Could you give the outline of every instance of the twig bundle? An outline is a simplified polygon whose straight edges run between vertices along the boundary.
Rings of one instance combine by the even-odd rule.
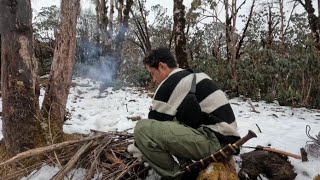
[[[127,146],[133,142],[133,135],[125,132],[101,132],[92,130],[94,135],[83,138],[79,140],[66,141],[61,143],[30,150],[19,154],[12,158],[4,162],[0,163],[0,167],[18,163],[22,160],[27,158],[31,158],[35,156],[39,156],[41,154],[46,154],[47,156],[46,160],[41,162],[47,164],[53,163],[52,153],[54,150],[57,154],[59,163],[62,167],[60,169],[51,179],[62,179],[69,176],[70,178],[70,171],[74,169],[83,168],[87,170],[84,179],[91,179],[95,176],[98,176],[98,179],[114,179],[118,180],[123,179],[135,179],[139,176],[141,176],[141,172],[143,172],[149,167],[144,167],[143,160],[132,157],[132,155],[127,152]],[[14,173],[6,176],[8,179],[19,176]],[[34,168],[39,168],[42,166],[38,166]],[[31,173],[30,169],[27,173]]]

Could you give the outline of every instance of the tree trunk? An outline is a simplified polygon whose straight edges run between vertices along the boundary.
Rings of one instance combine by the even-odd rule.
[[[51,143],[56,142],[62,141],[63,129],[63,125],[66,105],[72,78],[72,75],[75,62],[76,38],[76,29],[77,17],[79,13],[80,4],[80,0],[61,0],[61,21],[60,32],[57,41],[57,45],[55,49],[54,54],[48,86],[47,87],[46,92],[41,111],[45,120],[44,124],[46,125],[50,138]]]
[[[269,5],[268,18],[268,33],[266,43],[266,48],[268,49],[272,49],[273,45],[273,39],[274,41],[273,34],[274,27],[273,25],[272,14],[272,10],[271,5]]]
[[[96,0],[96,9],[95,7],[96,15],[96,26],[97,24],[96,31],[96,39],[97,47],[101,46],[100,45],[100,19],[99,10],[100,4],[100,0]]]
[[[305,9],[308,14],[308,20],[310,28],[314,38],[314,43],[315,41],[317,49],[320,53],[320,17],[319,19],[320,14],[319,13],[318,18],[315,14],[315,9],[314,9],[312,4],[312,0],[306,0],[304,1],[305,3],[302,2],[302,0],[298,0],[298,1]],[[318,1],[318,8],[319,6],[319,2],[320,4],[319,0]]]
[[[102,42],[102,47],[101,45],[102,51],[102,53],[103,57],[106,53],[110,53],[111,51],[111,43],[108,42],[112,39],[111,38],[110,35],[107,28],[108,28],[109,20],[107,13],[108,13],[108,8],[106,5],[106,0],[100,0],[99,14],[100,18],[99,22],[100,26],[99,28],[100,30],[100,34]]]
[[[114,0],[110,0],[110,4],[109,19],[110,19],[109,22],[109,34],[111,38],[113,35],[113,22],[114,16],[113,18],[114,10]]]
[[[174,25],[174,34],[175,50],[177,61],[177,62],[181,68],[189,68],[188,61],[187,62],[186,42],[186,37],[184,32],[186,20],[185,19],[185,7],[183,4],[183,0],[174,0]]]
[[[123,17],[123,8],[124,4],[123,6],[124,1],[123,3],[124,0],[118,0],[118,15],[119,29],[121,28],[121,23],[123,19],[122,15]]]
[[[231,5],[229,4],[229,0],[224,0],[225,11],[226,15],[226,34],[227,54],[227,59],[230,66],[231,67],[230,78],[233,82],[231,87],[232,91],[237,91],[238,86],[236,85],[237,79],[238,81],[237,67],[236,52],[237,54],[236,45],[235,28],[236,24],[237,12],[236,4],[236,0],[232,0]],[[231,10],[229,10],[230,8],[231,6]]]
[[[285,19],[284,4],[284,0],[279,0],[279,4],[280,18],[280,37],[281,41],[280,48],[281,52],[283,53],[285,49]]]
[[[127,31],[128,27],[128,23],[130,16],[130,11],[133,4],[133,0],[126,0],[126,5],[122,13],[123,1],[121,0],[119,0],[119,20],[120,20],[119,24],[119,28],[120,28],[117,35],[115,45],[115,54],[114,58],[116,63],[116,70],[119,70],[120,66],[122,62],[122,58],[121,55],[123,47],[123,44],[125,40],[125,35]],[[116,72],[114,79],[118,78],[117,77],[117,74]]]
[[[121,52],[124,40],[125,40],[125,34],[127,31],[128,25],[128,21],[130,16],[129,15],[131,9],[132,3],[133,5],[133,0],[126,0],[126,5],[122,13],[123,3],[121,0],[119,2],[119,29],[116,40],[116,54],[120,55],[118,54]]]
[[[1,62],[1,81],[2,85],[1,87],[3,108],[2,111],[3,133],[5,145],[9,153],[16,154],[26,150],[44,145],[45,142],[40,123],[40,112],[38,99],[36,95],[37,83],[37,63],[33,55],[32,38],[32,14],[30,0],[23,0],[19,1],[10,1],[2,2],[0,5],[1,13],[0,11],[1,27],[0,32],[2,37]]]

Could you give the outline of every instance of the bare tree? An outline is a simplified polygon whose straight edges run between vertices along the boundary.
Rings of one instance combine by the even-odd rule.
[[[239,59],[241,54],[241,51],[240,51],[242,47],[244,40],[245,36],[246,38],[246,33],[248,29],[249,25],[253,15],[253,12],[255,5],[256,0],[253,0],[251,6],[247,21],[246,22],[245,26],[244,26],[242,34],[240,39],[237,45],[236,50],[236,56],[235,54],[236,59]],[[241,6],[236,10],[237,12]]]
[[[268,8],[268,27],[266,41],[265,47],[268,49],[272,49],[273,45],[274,37],[274,31],[279,22],[274,22],[274,16],[272,16],[272,8],[273,4],[270,4]]]
[[[115,49],[116,69],[118,70],[122,62],[121,51],[122,53],[123,44],[125,40],[126,33],[128,29],[128,22],[130,17],[129,13],[130,14],[131,7],[133,4],[133,0],[126,0],[126,4],[123,10],[124,11],[119,11],[119,20],[120,20],[119,25],[119,29],[118,33],[116,37],[115,48]],[[119,7],[121,7],[124,6],[120,4]],[[121,16],[120,14],[124,13]],[[121,0],[118,2],[123,1]],[[122,8],[118,8],[120,9]]]
[[[189,68],[188,62],[187,60],[186,43],[186,39],[185,32],[184,32],[186,20],[185,17],[185,7],[183,4],[183,0],[174,0],[174,7],[173,11],[174,15],[174,27],[173,25],[174,36],[175,48],[176,58],[180,68]]]
[[[312,4],[312,0],[304,0],[304,2],[301,0],[297,0],[304,8],[308,14],[308,18],[309,26],[311,30],[318,53],[319,56],[320,52],[320,10],[318,9],[318,16],[315,15],[315,9],[314,9]],[[304,71],[302,77],[302,84],[301,89],[302,99],[302,103],[304,106],[308,106],[311,96],[311,91],[314,85],[313,85],[315,81],[319,78],[315,78],[311,76],[309,71]],[[320,7],[320,0],[318,0],[318,8]]]
[[[32,22],[32,14],[30,0],[12,1],[1,1],[0,8],[1,9],[0,16],[1,22],[0,26],[1,40],[1,82],[2,102],[3,104],[2,115],[4,142],[9,153],[16,154],[25,150],[44,145],[45,141],[41,128],[40,113],[37,92],[38,87],[37,80],[37,63],[33,55],[33,51],[32,42],[33,38],[31,20]]]
[[[61,24],[53,59],[49,81],[46,91],[41,111],[44,119],[44,123],[47,128],[47,133],[50,135],[51,143],[55,142],[62,141],[63,133],[63,125],[66,105],[71,83],[73,70],[75,62],[76,38],[76,30],[77,18],[79,14],[80,8],[80,0],[61,0]]]
[[[114,10],[114,0],[110,0],[110,4],[109,19],[110,19],[109,22],[109,36],[112,37],[113,35],[113,28],[114,30],[113,26],[113,22],[114,16],[113,18]]]
[[[94,2],[96,6],[95,8],[96,16],[96,26],[97,24],[96,33],[96,43],[98,48],[100,45],[100,12],[99,14],[100,10],[100,0],[95,0],[95,2]]]
[[[241,7],[247,2],[243,1],[240,5],[241,6],[237,6],[237,0],[232,0],[230,5],[229,0],[224,0],[225,14],[226,32],[225,30],[227,49],[227,59],[231,67],[231,79],[235,82],[237,82],[238,78],[237,69],[237,60],[240,58],[241,52],[240,50],[243,44],[244,38],[245,38],[247,29],[252,18],[253,9],[255,5],[255,0],[252,1],[252,3],[247,21],[244,28],[243,29],[242,35],[239,41],[237,40],[236,33],[236,27],[238,12]]]
[[[143,1],[139,0],[138,1],[138,9],[140,14],[138,15],[137,15],[131,10],[130,12],[133,18],[134,24],[135,25],[137,30],[134,31],[134,33],[136,37],[138,40],[138,42],[132,39],[130,39],[130,41],[137,45],[144,53],[145,54],[150,51],[152,47],[151,44],[150,40],[149,29],[147,23],[147,17],[145,11],[145,5]]]
[[[317,17],[315,14],[315,9],[314,9],[312,4],[312,0],[304,0],[304,2],[301,0],[297,0],[304,8],[308,14],[308,19],[310,28],[314,38],[314,40],[316,44],[317,49],[320,51],[320,19],[319,17],[320,15],[319,13]],[[320,5],[320,1],[318,0],[318,8]],[[320,9],[319,12],[320,13]]]
[[[285,5],[284,4],[284,0],[278,0],[279,5],[280,21],[280,38],[281,42],[280,46],[280,50],[283,52],[287,49],[286,36],[290,21],[291,21],[293,14],[293,13],[295,9],[298,4],[296,1],[294,3],[292,7],[291,12],[287,21],[287,24],[286,22],[286,18],[284,9]]]
[[[128,26],[128,21],[130,17],[130,13],[131,7],[133,4],[133,0],[126,0],[126,4],[124,9],[123,10],[123,4],[121,5],[120,3],[119,7],[122,7],[122,8],[119,8],[119,29],[116,40],[116,51],[119,52],[115,54],[120,54],[120,53],[122,49],[123,43],[125,39],[125,33],[127,32]]]
[[[98,13],[97,19],[97,23],[99,26],[99,35],[101,39],[102,46],[98,46],[103,50],[101,56],[106,57],[105,60],[110,60],[115,66],[114,70],[118,71],[120,66],[122,62],[121,54],[123,46],[123,42],[125,41],[125,35],[127,31],[130,10],[134,0],[126,0],[124,4],[124,0],[114,1],[115,0],[110,0],[109,5],[111,7],[107,6],[107,0],[96,0],[96,13]],[[118,24],[114,24],[115,20],[114,19],[114,7],[118,10],[117,16]],[[112,80],[117,78],[117,72],[111,72],[112,76]],[[108,14],[108,10],[110,7],[109,16]],[[118,30],[115,33],[114,29]],[[109,82],[105,82],[106,84],[111,83]]]

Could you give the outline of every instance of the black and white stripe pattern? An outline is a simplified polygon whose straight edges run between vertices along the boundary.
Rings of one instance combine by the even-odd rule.
[[[200,105],[202,111],[207,113],[211,116],[210,121],[204,123],[204,125],[214,131],[219,140],[225,143],[225,144],[234,142],[240,138],[238,133],[234,114],[224,92],[218,88],[218,86],[213,82],[211,78],[204,73],[200,72],[196,74],[196,97]],[[178,68],[171,72],[169,76],[160,84],[156,91],[152,104],[152,109],[149,113],[149,118],[164,121],[168,121],[173,120],[177,112],[179,106],[191,88],[191,84],[194,73]]]

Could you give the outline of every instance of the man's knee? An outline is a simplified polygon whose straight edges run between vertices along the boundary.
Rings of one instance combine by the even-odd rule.
[[[143,120],[139,120],[136,124],[136,125],[134,129],[134,134],[141,132],[143,132],[145,128],[146,130],[147,127],[145,126],[148,126],[149,122],[148,124],[148,119],[141,119]]]
[[[151,120],[147,119],[141,119],[143,120],[139,120],[136,125],[134,129],[134,138],[136,139],[141,137],[142,136],[146,136],[146,132],[147,134],[149,130],[150,132],[150,125],[151,121],[150,123]]]

